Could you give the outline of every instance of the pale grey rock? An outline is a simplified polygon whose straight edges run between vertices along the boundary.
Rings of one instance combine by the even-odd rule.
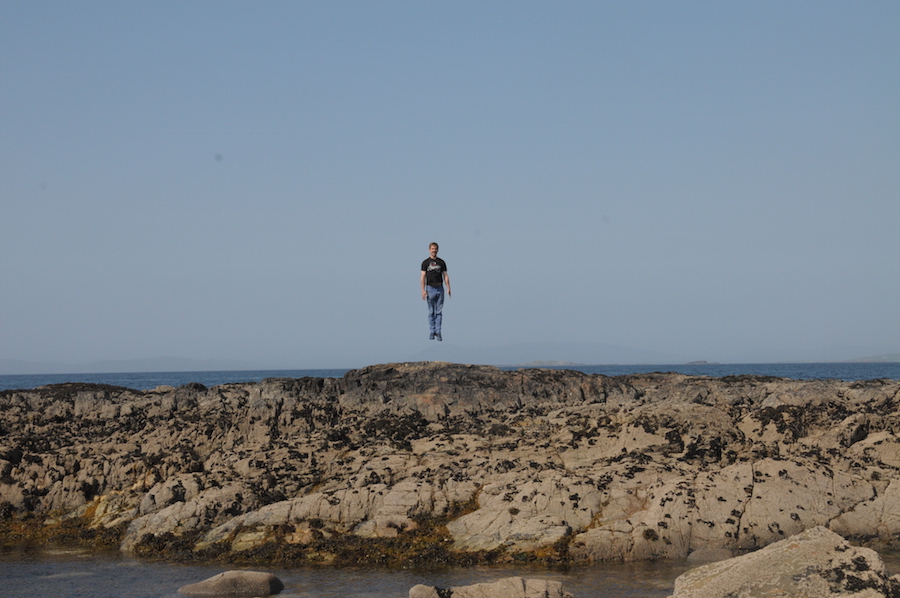
[[[729,559],[735,556],[732,550],[720,548],[708,548],[704,549],[699,549],[690,553],[687,558],[687,562],[695,565],[707,563],[711,563]]]
[[[859,598],[894,598],[900,595],[900,576],[889,577],[879,556],[870,549],[853,547],[838,535],[823,527],[816,527],[746,555],[702,566],[687,572],[676,579],[674,594],[669,598],[753,598],[767,596],[780,596],[796,598],[824,598],[841,596]]]
[[[179,588],[178,592],[188,596],[215,597],[258,597],[269,596],[281,592],[284,588],[283,582],[271,573],[239,570],[234,570],[221,573],[198,583],[187,585]]]
[[[146,492],[139,506],[139,514],[144,515],[161,510],[173,504],[190,500],[199,494],[203,489],[203,482],[198,474],[183,474],[173,476],[156,484]]]
[[[561,582],[541,579],[526,579],[519,577],[511,577],[492,582],[475,584],[468,586],[462,586],[443,589],[425,585],[417,585],[410,589],[408,598],[572,598],[571,594],[565,592]]]
[[[176,536],[181,536],[186,533],[206,529],[213,525],[227,521],[240,514],[245,509],[251,509],[258,504],[253,492],[242,484],[236,483],[225,487],[213,488],[201,491],[188,500],[177,501],[164,508],[133,519],[129,524],[121,546],[122,550],[128,552],[133,551],[137,544],[147,535],[153,536],[170,533]]]
[[[682,558],[694,551],[711,548],[734,550],[752,550],[818,525],[822,525],[871,497],[874,489],[866,481],[811,462],[803,466],[791,461],[763,459],[754,464],[738,463],[715,472],[679,477],[655,472],[638,488],[610,495],[607,505],[592,527],[575,537],[573,551],[589,560],[641,560],[661,558]]]
[[[856,538],[866,538],[876,534],[878,539],[887,542],[896,537],[900,534],[900,480],[891,480],[884,492],[868,500],[860,502],[852,510],[848,510],[832,520],[829,524],[829,528],[845,537]]]
[[[455,550],[490,550],[503,546],[516,550],[526,551],[555,543],[569,535],[573,529],[585,529],[599,510],[603,497],[592,480],[584,477],[566,476],[554,471],[535,479],[524,481],[518,473],[495,476],[496,481],[483,486],[478,497],[478,510],[449,523],[447,527],[453,537]]]
[[[433,586],[428,586],[423,584],[419,584],[412,587],[409,591],[409,598],[442,598],[437,588]]]
[[[376,484],[360,488],[346,488],[338,490],[312,493],[287,501],[278,502],[232,518],[207,532],[198,544],[201,549],[219,542],[232,542],[232,550],[254,548],[271,540],[273,533],[264,533],[286,525],[298,526],[311,520],[327,522],[332,531],[353,534],[364,537],[394,537],[403,532],[416,529],[415,516],[434,513],[436,502],[444,506],[448,505],[456,494],[450,490],[419,481],[408,480],[391,486]],[[309,535],[302,534],[294,538],[304,543]],[[474,492],[474,488],[469,488],[467,492]]]

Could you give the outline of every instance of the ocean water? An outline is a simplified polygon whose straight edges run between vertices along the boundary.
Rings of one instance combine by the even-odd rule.
[[[629,563],[603,563],[560,570],[532,567],[485,567],[430,569],[409,569],[304,567],[291,569],[256,567],[252,570],[272,572],[284,583],[286,589],[277,596],[284,598],[406,598],[411,587],[422,584],[446,588],[494,581],[513,576],[561,581],[566,591],[578,598],[664,598],[672,595],[676,578],[692,567],[685,560]],[[50,550],[36,552],[0,551],[0,595],[4,598],[179,598],[179,587],[204,580],[229,569],[223,566],[166,564],[139,561],[114,552],[101,553],[76,550]],[[900,572],[900,557],[895,553],[881,554],[890,575]]]
[[[278,596],[286,598],[406,598],[410,588],[418,584],[447,587],[494,581],[511,576],[562,581],[565,589],[577,598],[662,598],[670,595],[674,588],[674,579],[688,568],[681,562],[620,563],[574,568],[564,571],[536,568],[488,567],[443,569],[317,568],[275,569],[253,568],[275,574],[286,586]],[[0,552],[0,596],[10,598],[176,598],[180,587],[206,579],[224,571],[229,567],[148,563],[124,557],[116,553],[99,554],[90,552],[57,550],[37,553]]]
[[[103,384],[141,390],[149,390],[165,385],[176,387],[190,383],[199,383],[208,387],[229,383],[258,382],[267,378],[298,378],[307,377],[340,378],[349,370],[345,369],[308,369],[306,370],[273,370],[227,371],[165,372],[107,373],[0,375],[0,391],[14,389],[29,389],[44,385],[66,383],[90,383]]]
[[[764,364],[714,364],[551,366],[557,369],[569,369],[591,374],[613,376],[659,372],[675,372],[688,375],[718,377],[746,375],[771,376],[800,380],[819,379],[834,379],[848,381],[879,379],[889,379],[900,380],[900,362],[860,362],[856,363],[786,363]],[[341,378],[348,369],[300,369],[291,370],[164,372],[10,375],[0,375],[0,391],[14,389],[29,389],[44,385],[72,382],[104,384],[142,390],[149,390],[162,385],[177,387],[184,384],[196,382],[208,387],[226,383],[257,382],[267,378],[285,377],[289,378],[316,377]],[[510,366],[501,369],[512,370],[520,368]]]
[[[614,366],[610,365],[596,366],[577,366],[569,368],[587,373],[614,376],[641,373],[664,372],[675,372],[687,375],[717,377],[748,375],[769,376],[799,380],[832,379],[847,381],[882,379],[900,380],[900,362],[853,362],[851,363],[784,363],[762,364],[713,364],[646,365]]]

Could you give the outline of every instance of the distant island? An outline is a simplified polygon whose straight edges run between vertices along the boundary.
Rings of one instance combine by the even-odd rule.
[[[586,366],[587,364],[565,361],[533,361],[517,365],[520,367],[549,367],[572,366]]]
[[[900,362],[900,353],[894,353],[892,354],[888,354],[857,359],[851,361],[851,363],[864,362],[879,362],[883,363],[896,362]]]

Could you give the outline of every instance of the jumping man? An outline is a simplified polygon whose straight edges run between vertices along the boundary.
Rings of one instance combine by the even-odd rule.
[[[424,260],[421,267],[421,285],[422,299],[426,301],[428,306],[428,319],[430,331],[430,339],[442,340],[441,334],[442,310],[444,299],[444,285],[446,285],[447,298],[451,296],[450,282],[446,264],[443,260],[437,257],[438,249],[438,244],[433,242],[429,246],[429,253],[430,257]]]

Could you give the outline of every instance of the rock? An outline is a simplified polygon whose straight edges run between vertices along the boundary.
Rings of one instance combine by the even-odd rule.
[[[538,579],[524,579],[520,577],[511,577],[490,583],[481,583],[468,586],[455,587],[443,589],[424,585],[417,585],[410,589],[408,598],[572,598],[571,594],[565,593],[561,582]]]
[[[76,521],[89,539],[99,536],[138,556],[268,558],[272,555],[294,562],[398,562],[411,558],[443,563],[539,560],[547,562],[693,558],[701,560],[753,551],[818,526],[826,526],[854,542],[892,547],[900,534],[900,381],[803,381],[749,376],[714,378],[661,374],[609,377],[559,370],[504,371],[494,367],[439,363],[382,364],[348,372],[343,378],[268,379],[258,383],[160,388],[145,392],[99,385],[67,384],[0,393],[0,512],[5,518],[32,523],[42,539],[58,525],[64,538]]]
[[[213,525],[220,524],[260,505],[255,493],[243,484],[235,483],[219,487],[214,487],[191,494],[185,494],[177,501],[163,500],[156,504],[157,508],[130,521],[128,525],[120,547],[125,551],[133,551],[145,537],[177,532],[179,536],[184,534],[207,529]],[[153,497],[152,490],[143,496],[141,512],[145,512],[148,497]]]
[[[478,499],[478,510],[448,523],[447,528],[455,540],[454,547],[458,550],[490,550],[503,546],[517,550],[527,551],[555,543],[567,537],[575,529],[585,529],[590,525],[592,518],[601,508],[603,495],[589,477],[569,476],[556,472],[524,482],[518,473],[499,475],[491,482],[482,487]]]
[[[696,550],[690,553],[687,558],[687,562],[693,564],[699,564],[716,562],[729,559],[734,557],[733,551],[725,549],[708,548]]]
[[[841,537],[823,527],[815,527],[750,554],[698,567],[678,577],[675,583],[675,593],[669,598],[750,598],[758,596],[788,596],[796,598],[823,598],[842,596],[852,596],[858,598],[895,598],[900,596],[900,576],[888,577],[880,557],[870,549],[853,547]]]
[[[252,571],[234,570],[221,573],[198,583],[187,585],[179,588],[178,592],[185,595],[192,596],[238,597],[252,597],[267,596],[279,593],[284,589],[283,583],[275,576],[269,573]]]
[[[851,537],[865,537],[877,534],[878,538],[887,542],[900,534],[900,480],[890,480],[888,487],[869,500],[863,501],[856,505],[854,509],[846,511],[830,522],[830,528],[839,534]]]

